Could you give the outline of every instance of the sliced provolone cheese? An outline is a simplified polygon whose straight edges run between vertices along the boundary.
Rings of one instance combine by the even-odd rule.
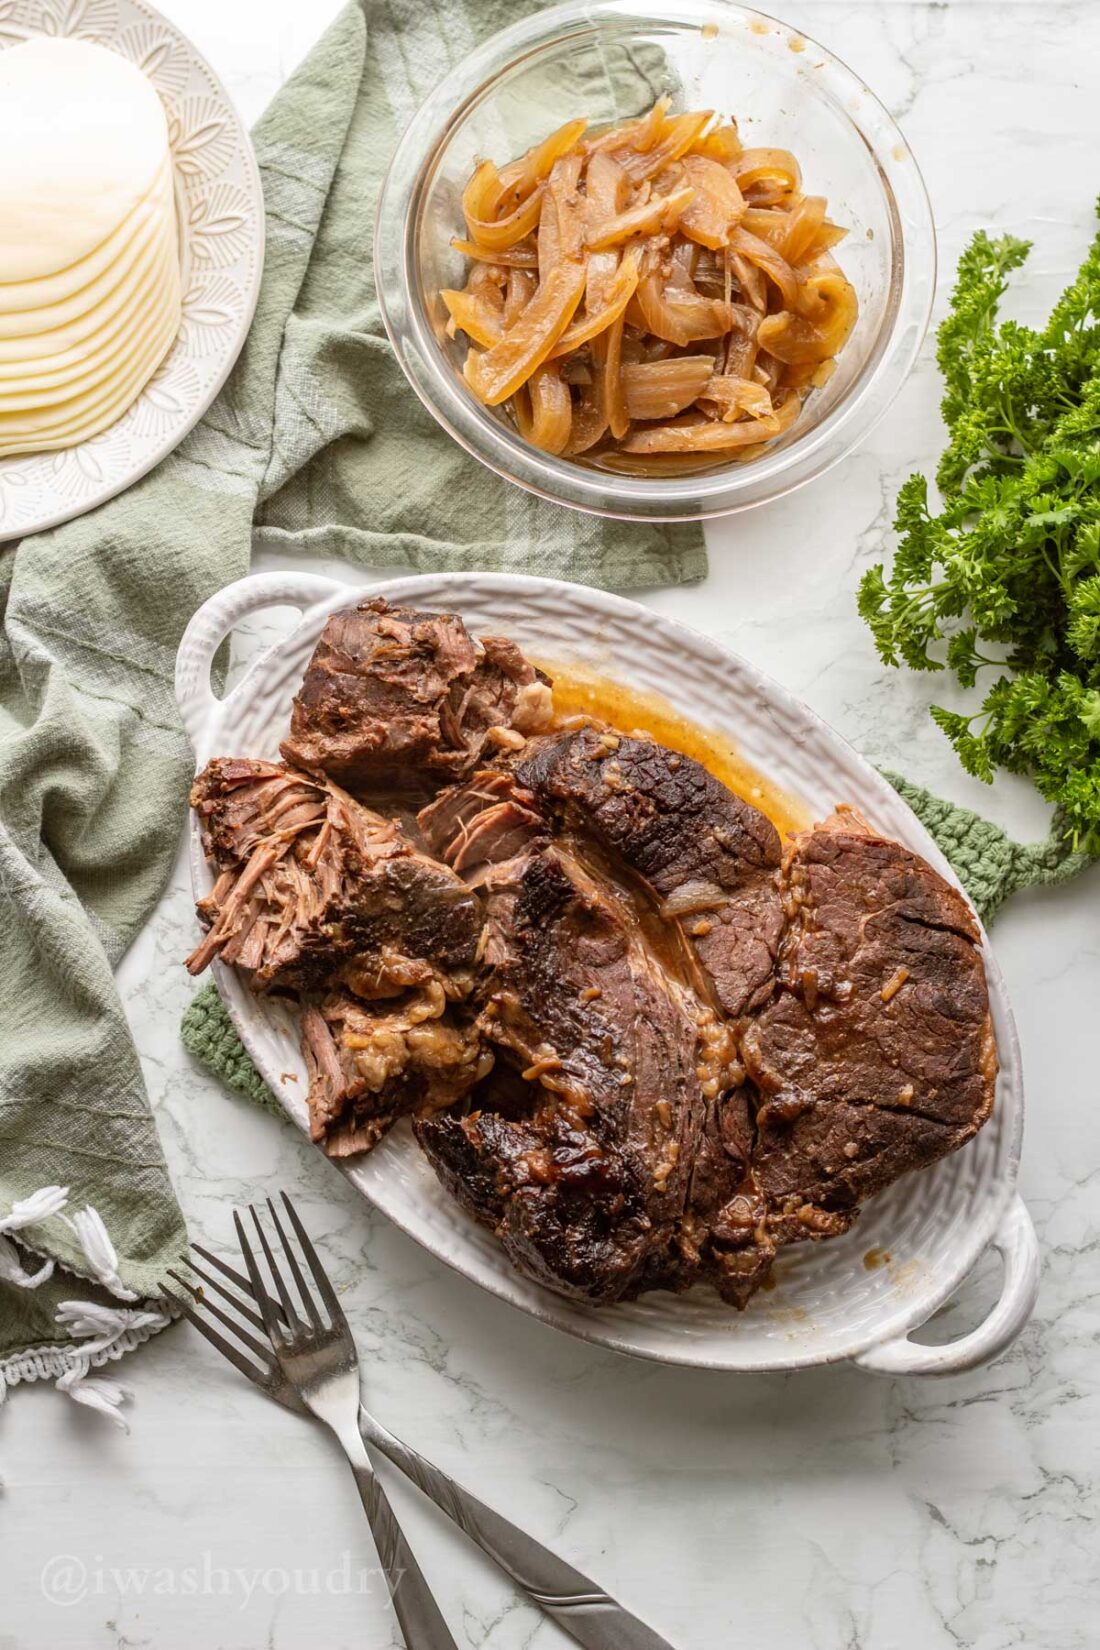
[[[150,291],[159,281],[174,287],[173,264],[179,262],[175,244],[161,238],[161,244],[151,243],[119,289],[83,324],[38,335],[42,348],[31,350],[28,336],[7,340],[0,337],[0,386],[6,379],[40,377],[47,383],[57,376],[81,370],[102,351],[126,324],[128,315],[138,312],[148,303]]]
[[[33,370],[33,364],[44,370],[65,364],[59,357],[75,351],[85,355],[107,336],[112,323],[132,305],[139,302],[148,285],[152,272],[163,267],[166,255],[164,232],[152,237],[115,289],[84,315],[62,326],[8,338],[0,335],[0,368],[11,363],[27,364],[27,370]],[[178,266],[175,280],[178,285]],[[171,243],[174,251],[174,235]]]
[[[131,405],[170,349],[178,330],[179,314],[178,305],[168,304],[165,320],[134,362],[122,376],[113,375],[108,383],[58,406],[10,415],[0,414],[0,457],[21,451],[38,451],[72,446],[90,438],[114,422]]]
[[[80,373],[103,356],[131,320],[149,307],[157,292],[158,285],[173,285],[172,265],[176,258],[175,246],[162,246],[156,251],[152,248],[126,280],[124,290],[112,295],[112,301],[96,327],[59,350],[30,351],[26,346],[27,339],[13,340],[13,351],[8,356],[6,340],[0,340],[0,390],[9,380],[34,381],[50,384]],[[57,334],[58,340],[71,337],[71,333],[66,330]],[[48,346],[55,335],[42,335]]]
[[[76,39],[35,38],[0,54],[0,282],[29,281],[52,275],[80,262],[118,231],[155,182],[168,146],[164,111],[152,83],[133,63],[101,46]]]
[[[84,361],[52,375],[24,373],[0,377],[0,412],[49,406],[65,401],[103,381],[116,371],[122,371],[126,362],[141,344],[154,333],[170,305],[174,305],[178,315],[178,303],[167,278],[168,271],[167,262],[151,280],[148,291],[139,304],[125,310],[111,337]]]
[[[150,189],[115,232],[84,258],[63,270],[36,280],[0,282],[0,332],[16,324],[16,318],[23,312],[38,313],[71,305],[71,316],[82,314],[105,284],[111,285],[110,270],[122,268],[127,257],[132,257],[137,241],[160,227],[161,213],[173,207],[173,176],[170,157],[166,154]],[[58,322],[72,317],[58,313]]]
[[[51,38],[31,41],[0,54],[0,456],[73,446],[97,434],[123,415],[171,349],[181,322],[181,278],[172,168],[165,117],[154,88],[134,65],[101,47],[77,40]]]

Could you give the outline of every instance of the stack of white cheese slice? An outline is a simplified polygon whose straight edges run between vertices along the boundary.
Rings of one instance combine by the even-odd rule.
[[[102,47],[76,40],[42,37],[0,52],[0,456],[75,446],[115,422],[134,401],[167,353],[180,327],[181,286],[171,162],[165,113],[154,87],[134,64]]]

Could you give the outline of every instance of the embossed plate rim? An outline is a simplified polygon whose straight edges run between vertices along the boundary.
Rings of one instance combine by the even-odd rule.
[[[175,342],[146,388],[120,419],[96,436],[71,448],[0,458],[0,545],[76,518],[127,489],[167,457],[193,429],[224,386],[245,342],[258,300],[264,261],[264,206],[260,174],[248,131],[219,77],[184,32],[144,0],[14,0],[10,8],[0,7],[0,51],[42,34],[70,35],[106,46],[135,62],[152,78],[169,119],[183,271],[221,283],[228,314],[209,348],[203,335],[206,323],[189,323],[185,315]],[[232,209],[243,221],[231,234],[237,249],[232,259],[195,272],[193,252],[196,235],[186,211],[217,200],[217,191],[231,191]],[[191,148],[178,112],[203,101],[210,105],[203,117],[222,129]],[[139,36],[160,33],[160,59],[150,68],[135,56]],[[189,345],[197,329],[198,354],[193,356]]]

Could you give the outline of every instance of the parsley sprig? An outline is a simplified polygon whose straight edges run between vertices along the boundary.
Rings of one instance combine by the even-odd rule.
[[[895,524],[900,537],[889,579],[880,564],[864,574],[858,603],[884,662],[924,670],[950,669],[967,689],[994,678],[974,716],[933,706],[930,714],[953,743],[966,770],[989,783],[998,767],[1031,776],[1041,794],[1059,810],[1059,819],[1074,847],[1100,854],[1100,235],[1042,331],[997,318],[1010,273],[1028,257],[1030,242],[978,232],[961,257],[950,309],[939,329],[937,359],[946,384],[942,408],[950,439],[937,467],[938,506],[932,507],[926,477],[913,474],[899,491]]]

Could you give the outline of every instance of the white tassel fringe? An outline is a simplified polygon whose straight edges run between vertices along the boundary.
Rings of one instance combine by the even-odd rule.
[[[85,1257],[97,1280],[117,1298],[132,1301],[138,1298],[136,1293],[124,1287],[117,1272],[118,1256],[101,1218],[95,1209],[87,1206],[72,1217],[62,1216],[81,1244]]]
[[[69,1187],[48,1186],[33,1194],[28,1198],[15,1203],[7,1216],[0,1216],[0,1234],[18,1231],[24,1227],[44,1220],[62,1211],[68,1205]]]
[[[22,1381],[56,1377],[56,1389],[107,1417],[124,1430],[128,1430],[120,1405],[133,1394],[129,1388],[113,1380],[91,1377],[89,1369],[117,1359],[171,1322],[169,1313],[155,1307],[134,1309],[109,1307],[97,1302],[72,1300],[59,1303],[55,1319],[73,1338],[71,1346],[35,1348],[0,1365],[0,1404],[4,1401],[8,1388]],[[132,1302],[140,1297],[123,1285],[119,1275],[117,1253],[98,1212],[91,1205],[67,1216],[69,1188],[46,1187],[15,1204],[7,1216],[0,1216],[0,1280],[28,1289],[36,1288],[53,1275],[54,1262],[47,1258],[35,1274],[24,1267],[18,1248],[5,1235],[59,1214],[76,1237],[92,1275],[117,1299]]]

